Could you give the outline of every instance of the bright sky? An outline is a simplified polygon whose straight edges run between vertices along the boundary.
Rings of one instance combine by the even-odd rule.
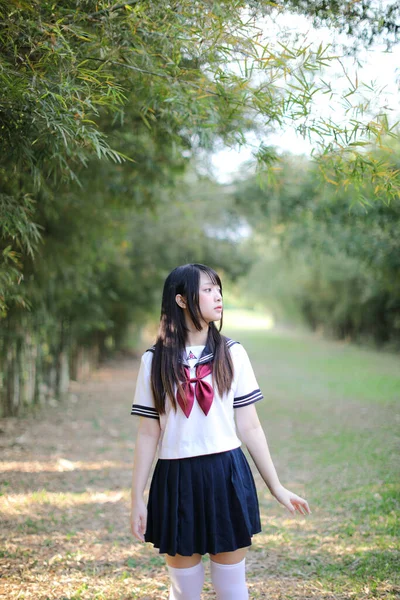
[[[362,52],[358,58],[362,63],[362,67],[357,66],[353,58],[343,58],[342,62],[350,78],[354,80],[357,72],[359,82],[369,83],[373,81],[375,85],[382,89],[377,100],[379,106],[389,108],[388,112],[394,120],[399,117],[400,47],[395,47],[391,53],[385,52],[383,47],[376,46],[373,50]],[[240,148],[234,149],[222,149],[211,157],[211,164],[214,175],[220,183],[230,183],[239,173],[243,175],[247,167],[245,163],[251,160],[259,142],[254,137],[248,136],[248,143]],[[327,28],[317,29],[312,28],[311,20],[305,17],[283,14],[276,21],[271,30],[271,21],[260,26],[266,31],[268,26],[268,37],[276,36],[281,27],[289,28],[293,34],[299,33],[317,46],[321,43],[325,44],[333,40],[334,32]],[[297,134],[293,127],[264,137],[263,142],[267,145],[275,145],[278,150],[291,152],[297,154],[309,154],[312,147],[309,142]],[[338,103],[327,102],[327,96],[320,95],[313,114],[322,116],[326,118],[333,115],[336,122],[341,118],[345,119],[345,109]],[[347,88],[348,83],[340,65],[335,66],[324,71],[323,79],[332,83],[336,92]]]

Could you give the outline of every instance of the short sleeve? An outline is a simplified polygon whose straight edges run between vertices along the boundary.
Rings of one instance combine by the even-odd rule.
[[[263,395],[261,392],[251,364],[250,360],[246,351],[241,344],[236,344],[235,349],[234,366],[237,371],[236,386],[235,385],[233,407],[236,408],[246,406],[263,399]]]
[[[159,415],[156,409],[155,410],[154,398],[151,387],[150,366],[148,363],[147,351],[142,357],[137,378],[134,398],[131,411],[131,415],[135,415],[145,417],[156,419],[159,419]]]

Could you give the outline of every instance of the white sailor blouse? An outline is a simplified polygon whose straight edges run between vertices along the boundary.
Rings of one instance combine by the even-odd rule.
[[[156,411],[151,386],[151,363],[153,358],[154,346],[150,348],[142,355],[131,412],[130,414],[159,420],[161,431],[158,452],[159,459],[176,459],[227,451],[241,446],[241,442],[237,435],[234,418],[234,409],[252,404],[263,398],[249,358],[245,349],[239,342],[227,338],[226,344],[230,349],[234,370],[234,376],[229,392],[220,397],[217,387],[212,387],[212,370],[213,354],[208,346],[186,346],[185,353],[181,360],[185,374],[183,385],[186,397],[186,402],[180,399],[175,388],[175,396],[177,400],[177,411],[175,412],[169,399],[166,399],[166,413],[161,415]]]

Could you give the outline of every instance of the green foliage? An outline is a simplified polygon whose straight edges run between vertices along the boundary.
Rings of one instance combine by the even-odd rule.
[[[219,3],[197,2],[195,11],[191,2],[129,2],[118,4],[88,0],[84,2],[0,2],[0,39],[2,54],[0,74],[3,92],[0,119],[3,147],[2,169],[14,175],[5,182],[3,193],[15,198],[29,194],[35,198],[41,188],[80,178],[81,172],[92,156],[109,159],[118,165],[124,160],[147,161],[149,146],[162,142],[177,155],[184,149],[189,153],[201,146],[209,148],[221,137],[228,143],[243,143],[245,131],[259,121],[274,129],[291,120],[303,135],[312,135],[318,141],[321,167],[331,180],[346,181],[371,176],[379,193],[389,199],[398,196],[399,180],[383,165],[372,164],[363,151],[363,143],[380,142],[383,135],[393,133],[393,125],[385,118],[372,120],[367,103],[356,100],[353,106],[349,99],[359,85],[350,82],[349,93],[345,94],[349,107],[356,112],[345,125],[310,119],[311,106],[319,94],[330,94],[333,90],[321,79],[316,81],[315,74],[335,60],[326,47],[312,48],[307,41],[288,44],[284,38],[275,43],[264,38],[256,22],[264,7],[250,2],[253,12],[249,15],[243,2],[229,1]],[[120,127],[131,126],[136,134],[123,149],[112,134],[118,122]],[[258,159],[268,167],[272,158],[260,147]],[[15,238],[9,239],[7,222],[2,236],[6,247],[11,244],[13,252]],[[330,13],[323,12],[324,20],[341,12],[335,4]],[[299,5],[298,10],[320,13],[315,7]],[[18,212],[9,209],[10,221],[18,220]],[[350,151],[353,158],[350,171],[345,169]],[[350,23],[358,9],[345,13]],[[375,13],[374,20],[380,19],[387,13]],[[272,3],[266,12],[271,15],[275,9]]]
[[[395,135],[394,125],[385,118],[371,119],[371,104],[359,98],[359,85],[351,83],[347,99],[349,119],[344,125],[311,119],[312,107],[319,94],[332,94],[330,86],[315,76],[337,59],[326,45],[314,49],[307,41],[267,40],[257,24],[265,6],[232,0],[215,3],[208,0],[171,2],[90,0],[27,2],[0,0],[0,131],[2,146],[0,162],[0,312],[4,333],[0,355],[10,361],[0,396],[6,392],[10,408],[26,380],[13,377],[22,363],[38,365],[30,371],[42,374],[50,387],[60,388],[61,366],[65,356],[82,344],[105,347],[107,337],[122,345],[127,324],[154,310],[156,292],[164,276],[176,263],[194,260],[211,263],[235,279],[250,265],[251,250],[241,255],[224,231],[236,227],[240,220],[225,196],[208,182],[185,181],[184,172],[193,164],[200,149],[210,152],[216,144],[242,144],[249,129],[271,130],[289,122],[304,135],[320,140],[316,159],[325,177],[343,186],[356,184],[366,178],[373,180],[375,196],[390,202],[399,192],[398,174],[385,162],[375,162],[366,152],[364,143],[382,143],[386,135]],[[272,150],[260,145],[258,161],[270,174],[277,157]],[[269,16],[277,9],[271,3]]]
[[[362,340],[373,339],[376,344],[400,344],[400,245],[399,241],[400,203],[378,204],[373,201],[374,191],[373,182],[364,182],[362,189],[364,204],[357,202],[358,191],[352,186],[336,191],[324,182],[317,170],[305,162],[286,157],[275,187],[266,186],[261,191],[254,179],[244,182],[238,190],[236,200],[256,228],[260,259],[248,277],[255,296],[260,295],[270,301],[279,319],[292,315],[296,307],[304,320],[314,328],[318,328],[336,336]],[[391,153],[375,152],[370,158],[376,163],[386,162],[395,173],[399,165],[395,146]]]
[[[155,209],[156,198],[148,196],[149,207],[131,207],[132,198],[124,198],[129,186],[129,171],[126,182],[121,172],[115,182],[108,180],[112,188],[112,204],[110,200],[110,190],[101,186],[103,179],[97,179],[95,165],[83,177],[85,188],[91,200],[90,204],[78,202],[77,190],[60,191],[59,199],[62,203],[62,211],[52,213],[46,211],[44,242],[30,267],[30,273],[20,285],[33,304],[41,322],[44,318],[38,307],[45,308],[56,324],[63,319],[73,323],[74,336],[83,341],[94,331],[112,332],[116,326],[114,319],[118,321],[122,331],[130,320],[134,320],[158,308],[162,282],[169,270],[179,262],[193,260],[212,263],[226,269],[227,274],[236,277],[248,266],[245,257],[240,257],[233,240],[215,238],[215,228],[225,232],[228,220],[231,228],[235,226],[234,215],[228,218],[225,211],[229,208],[229,198],[221,197],[219,203],[214,201],[221,193],[216,184],[200,179],[193,173],[188,181],[182,177],[162,190],[153,184],[153,191],[160,205]],[[9,312],[9,317],[20,314],[16,308]],[[147,192],[143,183],[142,193]]]

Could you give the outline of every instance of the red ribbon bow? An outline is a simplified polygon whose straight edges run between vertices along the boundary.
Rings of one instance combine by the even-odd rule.
[[[185,379],[182,386],[184,391],[185,399],[181,397],[181,396],[178,390],[176,398],[186,417],[188,418],[193,407],[194,401],[194,386],[190,385],[193,383],[197,383],[196,388],[196,398],[203,412],[207,416],[212,404],[214,395],[214,391],[210,383],[203,380],[203,378],[212,373],[212,363],[198,365],[196,369],[196,377],[190,379],[190,370],[188,367],[184,366]]]

